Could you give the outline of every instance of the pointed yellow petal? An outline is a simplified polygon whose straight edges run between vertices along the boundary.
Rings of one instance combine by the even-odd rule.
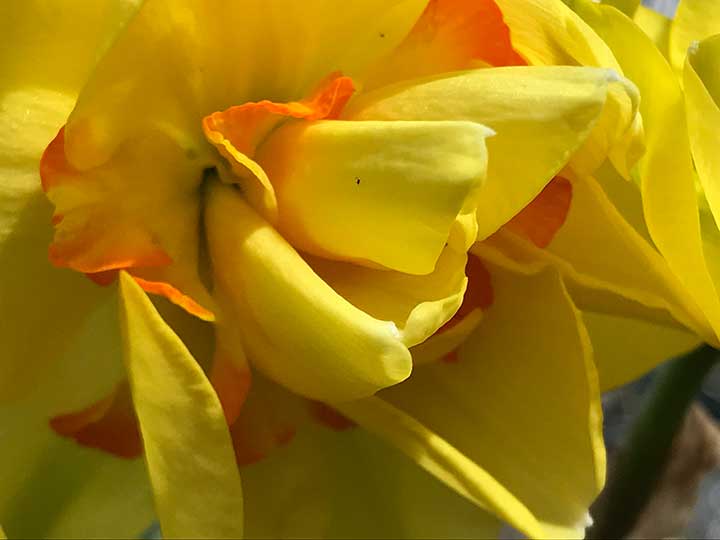
[[[377,319],[357,308],[338,294],[318,276],[287,241],[252,209],[236,189],[216,183],[210,189],[206,212],[208,238],[218,294],[229,303],[226,315],[234,317],[235,326],[242,334],[250,361],[269,377],[296,392],[311,398],[331,401],[364,397],[406,378],[411,371],[411,357],[394,322]]]
[[[487,161],[485,138],[492,132],[478,123],[463,121],[413,121],[377,122],[320,121],[291,123],[277,129],[260,149],[256,159],[272,180],[278,200],[278,229],[297,249],[330,258],[363,262],[413,274],[431,273],[450,235],[451,228],[469,199],[474,197],[485,176]]]
[[[384,392],[383,397],[422,423],[482,467],[528,508],[541,523],[553,527],[543,531],[546,537],[581,535],[589,506],[602,488],[605,468],[599,389],[590,345],[583,323],[556,271],[549,269],[536,274],[515,274],[489,264],[495,301],[484,313],[483,321],[459,351],[458,361],[417,367],[409,380]]]
[[[720,303],[715,286],[708,271],[700,229],[698,203],[688,137],[683,94],[672,69],[648,37],[629,19],[614,9],[584,1],[576,3],[576,10],[603,38],[611,47],[628,77],[636,83],[642,93],[641,111],[647,135],[647,151],[640,164],[640,176],[646,223],[655,244],[686,289],[690,297],[700,308],[716,333],[720,328]],[[702,336],[712,342],[717,342],[717,336]]]
[[[371,432],[395,446],[420,466],[461,495],[481,507],[489,510],[521,531],[531,537],[543,536],[537,522],[527,509],[502,485],[477,463],[470,459],[441,437],[407,413],[378,397],[371,397],[362,400],[332,405],[346,416]]]
[[[608,70],[570,67],[511,67],[486,69],[458,73],[439,78],[408,82],[372,92],[350,103],[346,112],[347,118],[363,120],[468,120],[490,126],[497,134],[487,140],[489,155],[487,179],[478,196],[478,237],[482,239],[490,235],[527,205],[565,165],[572,154],[586,141],[602,112],[610,91],[618,80],[616,74]],[[520,148],[525,159],[516,159]]]
[[[681,0],[678,5],[670,32],[669,45],[669,52],[671,64],[678,74],[682,74],[688,50],[693,42],[700,41],[720,32],[720,6],[716,2],[705,0]]]
[[[242,536],[242,489],[228,430],[220,403],[202,370],[179,339],[163,321],[143,291],[127,273],[121,271],[120,282],[121,297],[120,314],[123,333],[125,362],[143,438],[147,462],[158,514],[165,537],[193,538],[198,537],[235,538]]]

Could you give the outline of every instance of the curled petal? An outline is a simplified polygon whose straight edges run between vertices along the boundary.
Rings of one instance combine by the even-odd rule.
[[[206,216],[209,244],[218,295],[226,299],[230,305],[226,315],[234,324],[233,328],[242,334],[243,344],[252,363],[269,377],[296,392],[311,398],[332,401],[366,396],[406,378],[412,369],[410,355],[394,323],[376,319],[355,307],[339,295],[315,273],[293,248],[245,202],[241,194],[233,188],[215,183],[210,190]]]
[[[459,309],[465,296],[467,280],[464,273],[467,257],[464,253],[458,253],[449,247],[445,247],[432,273],[421,276],[414,276],[395,271],[379,270],[313,257],[309,262],[314,271],[337,292],[354,305],[377,319],[393,321],[398,328],[403,343],[409,347],[425,341],[449,320]]]
[[[483,239],[496,231],[533,200],[587,140],[602,115],[609,96],[616,91],[624,92],[626,87],[614,72],[604,69],[565,67],[506,67],[455,73],[438,78],[413,81],[372,92],[350,103],[344,114],[347,118],[359,120],[469,120],[487,125],[497,133],[486,141],[491,158],[488,163],[487,179],[477,197],[478,238]],[[523,160],[517,159],[518,151],[522,152]]]
[[[258,151],[257,161],[264,168],[272,182],[278,197],[278,230],[298,249],[329,258],[351,261],[393,269],[412,274],[431,273],[450,235],[451,228],[467,204],[475,205],[477,191],[485,176],[487,161],[485,138],[492,132],[478,123],[465,121],[404,121],[382,122],[319,121],[312,123],[295,123],[281,126]]]

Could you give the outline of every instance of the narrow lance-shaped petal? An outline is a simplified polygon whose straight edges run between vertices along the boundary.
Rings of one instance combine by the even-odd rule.
[[[140,287],[127,273],[121,271],[120,286],[121,296],[120,309],[121,325],[124,337],[124,356],[134,402],[142,432],[149,475],[152,483],[158,515],[165,538],[237,538],[243,535],[242,489],[228,430],[220,403],[202,370],[180,340],[164,322]]]

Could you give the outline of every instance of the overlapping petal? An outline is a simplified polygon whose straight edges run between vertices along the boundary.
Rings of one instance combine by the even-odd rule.
[[[609,45],[626,73],[639,87],[643,96],[641,111],[647,134],[647,151],[640,164],[639,172],[645,219],[651,237],[673,272],[680,280],[690,297],[699,307],[715,334],[720,326],[720,302],[707,266],[700,226],[699,212],[683,95],[679,84],[672,69],[648,37],[624,15],[606,6],[600,6],[584,1],[576,2],[575,9]],[[707,329],[701,335],[711,343],[717,342],[717,335],[708,335]]]
[[[455,314],[463,301],[467,283],[465,272],[467,256],[447,246],[440,256],[432,273],[420,277],[393,271],[379,270],[312,257],[309,262],[314,271],[338,293],[358,308],[378,319],[393,321],[398,328],[403,343],[409,347],[419,344],[433,334]]]
[[[400,453],[360,428],[338,433],[311,424],[299,432],[293,443],[263,461],[242,469],[244,491],[246,495],[246,535],[253,538],[305,537],[310,538],[409,538],[422,537],[445,538],[493,538],[498,537],[501,525],[494,517],[453,492]],[[267,489],[267,477],[272,477],[274,489]]]
[[[3,75],[0,85],[0,172],[3,180],[0,190],[0,253],[3,263],[0,273],[0,310],[5,315],[0,322],[0,340],[3,344],[3,360],[0,364],[0,400],[13,399],[25,393],[44,376],[43,371],[66,352],[77,339],[88,339],[88,348],[97,344],[99,333],[106,331],[107,321],[94,321],[104,328],[92,336],[84,328],[90,313],[99,304],[108,300],[108,295],[80,276],[55,270],[47,263],[47,249],[51,236],[48,224],[53,211],[41,191],[37,165],[44,147],[50,142],[71,110],[76,93],[99,56],[133,12],[135,2],[76,2],[71,7],[62,2],[43,2],[3,3],[0,7],[0,28],[7,46],[0,51],[0,69]],[[38,298],[44,303],[42,310],[37,307]]]
[[[424,425],[483,468],[530,510],[541,524],[540,537],[582,536],[588,507],[601,488],[604,480],[604,461],[598,381],[585,328],[557,273],[551,269],[536,273],[511,273],[490,264],[495,301],[485,313],[483,322],[460,349],[458,363],[441,363],[418,367],[407,382],[382,392],[383,397]],[[509,522],[516,527],[528,524],[517,513]]]
[[[122,142],[154,129],[164,132],[199,160],[216,159],[201,146],[203,136],[198,120],[211,112],[250,101],[262,100],[289,101],[301,98],[329,73],[339,70],[351,77],[357,77],[375,60],[394,48],[405,36],[425,7],[424,0],[375,0],[347,5],[340,11],[332,0],[316,0],[299,4],[290,0],[269,3],[259,0],[228,4],[220,1],[182,0],[171,4],[153,1],[145,2],[128,27],[94,72],[79,101],[68,126],[68,157],[73,166],[86,169],[107,161]],[[128,73],[127,64],[132,63],[133,69]]]
[[[148,135],[120,149],[107,164],[84,171],[78,169],[68,162],[65,132],[63,129],[44,152],[40,170],[45,191],[55,206],[54,223],[56,227],[55,237],[50,249],[50,259],[54,264],[89,274],[102,274],[111,270],[129,269],[141,279],[141,285],[150,292],[162,294],[202,318],[212,319],[211,302],[197,276],[198,259],[201,168],[186,161],[183,150],[164,137]],[[151,161],[142,158],[149,155],[155,156]],[[188,293],[197,300],[186,297]]]
[[[336,405],[340,411],[364,428],[395,446],[418,465],[434,476],[456,492],[482,508],[491,511],[523,532],[532,537],[542,536],[538,523],[526,507],[478,463],[469,458],[436,432],[401,409],[378,397],[371,397],[363,400],[343,403]]]
[[[720,77],[718,73],[720,66],[720,37],[716,36],[697,44],[689,53],[685,62],[683,77],[688,124],[688,131],[695,169],[711,212],[716,222],[720,222],[720,158],[715,150],[720,142],[720,135],[717,128],[720,122]]]
[[[363,80],[365,91],[399,81],[469,68],[479,64],[487,64],[497,66],[524,65],[526,61],[511,47],[509,30],[503,19],[503,15],[494,0],[431,0],[403,42],[373,67]]]
[[[482,123],[498,133],[488,140],[488,152],[493,156],[488,165],[487,179],[478,196],[478,238],[482,239],[492,234],[530,202],[565,165],[570,157],[586,141],[602,113],[610,90],[619,79],[608,70],[565,67],[511,67],[470,71],[403,83],[368,93],[350,104],[344,117],[355,120],[467,120]],[[524,160],[516,159],[517,148],[523,148]]]
[[[313,271],[292,246],[285,240],[243,200],[242,195],[232,187],[214,184],[210,192],[206,214],[209,248],[216,279],[216,292],[227,301],[226,316],[235,317],[235,327],[241,331],[248,355],[255,366],[272,378],[294,391],[311,398],[331,401],[369,395],[384,387],[401,381],[409,375],[411,367],[410,355],[394,322],[377,320],[355,307],[339,295]]]
[[[272,180],[278,199],[278,231],[300,250],[327,257],[384,267],[412,274],[428,274],[432,271],[450,235],[451,228],[468,201],[472,206],[485,175],[487,161],[485,138],[492,132],[474,121],[428,121],[323,121],[312,123],[294,123],[278,128],[258,152],[257,160]]]

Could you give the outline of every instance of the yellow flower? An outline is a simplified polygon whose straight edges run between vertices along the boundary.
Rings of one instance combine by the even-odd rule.
[[[562,3],[533,22],[537,2],[446,0],[368,0],[337,5],[334,1],[148,2],[93,2],[70,7],[44,2],[5,4],[0,30],[13,47],[0,53],[3,74],[0,113],[3,190],[0,194],[1,293],[3,357],[0,385],[5,407],[0,520],[11,535],[135,535],[150,518],[151,493],[165,536],[248,536],[497,535],[503,521],[532,537],[578,536],[604,477],[598,382],[587,332],[574,300],[694,322],[693,306],[669,304],[677,295],[667,270],[618,272],[629,261],[656,259],[616,216],[591,175],[607,158],[626,173],[640,154],[637,88],[619,75],[617,62],[598,68],[526,65],[568,63],[541,55],[587,46],[586,35],[568,37],[552,17],[573,15]],[[580,230],[620,243],[610,261],[602,249],[585,249]],[[353,426],[353,422],[406,454],[402,459]],[[144,451],[150,486],[136,457]],[[56,232],[46,261],[52,221]],[[571,253],[573,268],[560,262]]]

